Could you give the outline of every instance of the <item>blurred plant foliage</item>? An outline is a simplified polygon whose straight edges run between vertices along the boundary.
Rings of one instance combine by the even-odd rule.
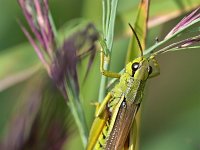
[[[0,149],[83,149],[87,141],[88,131],[93,119],[94,107],[89,104],[98,100],[98,93],[100,82],[98,44],[99,33],[105,35],[105,31],[102,25],[102,1],[94,1],[90,0],[58,1],[49,0],[49,6],[47,0],[36,1],[26,0],[19,0],[19,2],[10,0],[0,0],[0,7],[0,98]],[[167,33],[173,28],[181,18],[200,4],[198,0],[170,0],[166,1],[156,0],[151,2],[149,14],[149,29],[147,37],[147,46],[146,54],[154,50],[165,49],[167,45],[169,50],[177,50],[177,47],[183,49],[189,46],[190,50],[161,56],[161,77],[151,80],[145,92],[145,101],[142,107],[142,116],[140,149],[144,150],[167,149],[177,150],[200,149],[199,143],[200,121],[198,118],[200,105],[198,92],[200,79],[200,72],[198,59],[199,59],[200,52],[191,49],[199,49],[198,45],[192,48],[190,44],[199,41],[199,19],[197,24],[191,25],[195,20],[188,19],[174,28],[166,38]],[[128,23],[134,24],[136,19],[139,1],[127,0],[125,1],[119,0],[117,5],[116,10],[112,16],[111,29],[108,29],[111,34],[111,42],[109,41],[107,46],[114,51],[108,53],[112,59],[109,63],[111,70],[120,71],[124,67],[127,54],[128,41],[132,35]],[[155,37],[159,38],[159,43],[155,44]],[[31,30],[29,30],[26,21],[28,21]],[[27,37],[32,45],[28,44]],[[26,36],[21,31],[20,25]],[[21,20],[18,24],[16,20]]]

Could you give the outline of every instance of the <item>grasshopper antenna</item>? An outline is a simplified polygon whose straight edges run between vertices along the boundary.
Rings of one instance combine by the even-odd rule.
[[[132,31],[136,38],[141,54],[141,57],[143,57],[143,52],[141,44],[136,32],[130,23],[128,23]]]

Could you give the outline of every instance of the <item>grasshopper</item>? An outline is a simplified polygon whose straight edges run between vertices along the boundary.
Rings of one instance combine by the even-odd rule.
[[[101,104],[97,105],[95,117],[90,133],[88,141],[87,150],[111,150],[134,149],[133,143],[133,135],[129,133],[135,134],[133,131],[135,124],[133,123],[136,115],[141,103],[143,96],[144,89],[147,79],[154,77],[158,75],[160,71],[159,66],[155,58],[155,57],[159,52],[154,53],[147,57],[143,56],[143,53],[141,45],[137,35],[132,26],[129,24],[138,42],[139,47],[141,52],[141,56],[128,63],[125,67],[125,71],[121,74],[104,70],[103,65],[104,67],[104,57],[105,57],[103,52],[101,52],[101,60],[100,69],[102,74],[108,77],[119,78],[119,82],[115,86],[107,95]]]

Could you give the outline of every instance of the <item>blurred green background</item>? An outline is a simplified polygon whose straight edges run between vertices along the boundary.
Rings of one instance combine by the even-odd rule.
[[[158,57],[158,61],[160,65],[161,71],[160,76],[149,80],[145,90],[145,98],[142,105],[142,117],[141,126],[140,149],[143,150],[196,150],[200,149],[200,94],[200,63],[199,58],[200,54],[200,50],[190,50],[188,51],[181,51],[168,53]],[[19,105],[27,87],[36,74],[28,75],[38,65],[39,61],[33,49],[22,32],[16,20],[21,20],[23,24],[27,24],[16,1],[10,0],[0,0],[0,91],[0,137],[2,141],[6,135],[6,130],[11,118],[18,109],[22,109]],[[152,0],[150,7],[150,28],[148,34],[147,43],[148,47],[155,43],[155,37],[162,39],[175,24],[185,15],[185,11],[199,6],[200,2],[197,0]],[[87,0],[50,0],[50,9],[56,25],[58,29],[64,25],[81,18],[93,22],[101,32],[101,1]],[[120,71],[124,65],[127,47],[130,33],[128,26],[128,22],[134,23],[139,0],[119,0],[118,10],[116,22],[116,31],[111,63],[111,70],[116,71]],[[91,124],[93,119],[94,107],[89,103],[96,101],[98,97],[98,93],[100,77],[99,66],[99,55],[98,51],[90,72],[85,82],[81,84],[81,93],[84,100],[82,103],[87,117],[88,128]],[[66,123],[69,128],[73,128],[65,142],[63,149],[82,149],[80,137],[69,112],[69,116],[64,115],[67,119]],[[81,78],[84,75],[86,60],[81,63],[78,69]],[[52,96],[54,92],[47,92],[49,96],[61,101],[65,101],[60,97]],[[4,90],[1,89],[6,84],[13,79],[13,82]],[[45,76],[50,86],[51,88],[51,81]],[[47,105],[43,107],[53,107],[56,105]],[[31,88],[38,88],[33,83]]]

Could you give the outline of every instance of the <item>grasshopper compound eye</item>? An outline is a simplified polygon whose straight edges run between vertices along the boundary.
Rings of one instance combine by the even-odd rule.
[[[134,72],[139,68],[139,64],[140,63],[136,62],[132,64],[132,71],[134,71]]]
[[[150,67],[149,65],[148,70],[149,76],[152,72],[153,71],[151,65]]]

